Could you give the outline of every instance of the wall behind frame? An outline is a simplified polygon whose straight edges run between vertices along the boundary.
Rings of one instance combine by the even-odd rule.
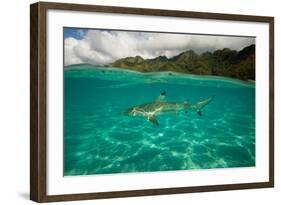
[[[1,58],[0,91],[1,95],[0,106],[0,133],[1,139],[0,148],[1,170],[0,168],[1,193],[0,204],[35,204],[28,200],[29,196],[29,83],[29,4],[36,1],[11,0],[2,3],[1,9],[1,30],[0,34],[1,44],[0,54]],[[161,0],[144,0],[140,1],[136,0],[91,0],[71,1],[60,0],[60,2],[71,3],[99,4],[104,5],[138,7],[164,9],[184,10],[208,12],[231,13],[253,15],[262,15],[275,16],[275,120],[276,124],[275,137],[275,155],[277,159],[275,162],[276,184],[274,189],[261,189],[218,192],[187,194],[164,196],[143,197],[99,200],[94,201],[72,202],[70,204],[86,204],[109,205],[118,204],[129,205],[133,204],[140,205],[148,203],[167,205],[174,204],[184,205],[189,204],[214,204],[218,205],[223,204],[233,205],[242,204],[277,204],[281,191],[280,185],[281,167],[279,157],[281,154],[281,140],[277,137],[281,135],[281,127],[277,125],[281,120],[281,110],[278,106],[281,102],[281,94],[280,69],[280,42],[278,36],[281,36],[281,14],[279,11],[280,6],[278,1],[272,0],[263,1],[259,0],[252,1],[238,0],[234,1],[224,0],[175,0],[171,1]],[[67,204],[66,203],[52,203],[55,204]]]

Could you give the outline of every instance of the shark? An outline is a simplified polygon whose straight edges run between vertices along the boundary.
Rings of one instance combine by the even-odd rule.
[[[157,116],[162,115],[168,113],[173,113],[177,115],[181,112],[183,111],[187,113],[190,109],[196,111],[199,116],[202,116],[202,109],[207,105],[213,100],[214,96],[211,96],[207,98],[192,104],[192,103],[185,102],[187,101],[181,103],[179,102],[170,102],[166,101],[166,92],[164,91],[152,102],[139,105],[132,107],[127,110],[126,110],[124,114],[130,116],[141,116],[143,117],[153,124],[158,126],[159,124],[158,119],[157,121]]]

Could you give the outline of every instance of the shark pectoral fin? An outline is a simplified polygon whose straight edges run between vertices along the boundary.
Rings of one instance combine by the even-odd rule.
[[[159,124],[155,116],[153,115],[148,115],[147,118],[150,122],[158,126]]]
[[[202,116],[202,114],[201,110],[198,110],[197,113],[199,116]]]

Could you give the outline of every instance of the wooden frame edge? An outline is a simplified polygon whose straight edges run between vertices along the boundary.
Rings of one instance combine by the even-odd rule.
[[[121,7],[101,6],[81,4],[73,4],[41,2],[30,5],[30,199],[37,202],[45,202],[98,199],[122,197],[131,197],[170,194],[178,194],[198,192],[223,191],[243,189],[266,188],[274,187],[274,17],[262,16],[256,16],[229,14],[194,12],[184,11],[164,10],[137,8]],[[269,78],[270,82],[269,91],[269,96],[270,100],[269,107],[269,146],[270,150],[269,157],[269,182],[264,182],[235,184],[204,186],[155,189],[111,192],[59,195],[47,195],[46,186],[46,180],[47,176],[46,169],[46,132],[47,134],[46,125],[46,60],[46,13],[48,9],[69,10],[74,10],[90,12],[92,11],[101,12],[146,15],[198,18],[207,19],[229,20],[259,22],[269,23],[269,71],[270,73]]]
[[[39,2],[34,4],[30,5],[30,199],[37,202],[43,202],[46,198],[46,10]]]
[[[164,195],[181,194],[201,192],[226,191],[236,190],[249,189],[272,188],[273,184],[270,182],[260,182],[258,183],[233,184],[221,185],[204,186],[190,187],[168,188],[160,189],[135,190],[125,191],[112,192],[90,193],[77,194],[57,195],[49,195],[44,198],[41,202],[50,202],[69,201],[88,200],[114,198],[134,197],[149,196]]]
[[[154,9],[146,8],[126,7],[110,6],[96,5],[82,4],[68,3],[46,2],[40,2],[39,0],[38,4],[46,9],[70,10],[90,12],[100,12],[113,13],[126,14],[147,15],[158,16],[175,17],[179,17],[202,18],[208,19],[227,20],[241,21],[262,22],[269,22],[274,17],[268,16],[243,15],[239,14],[229,14],[209,12],[188,11],[180,10],[170,10]]]
[[[275,177],[274,179],[275,168],[275,164],[274,149],[275,151],[274,142],[274,17],[270,17],[269,20],[269,71],[269,181],[272,183],[272,187],[274,187],[274,183]]]
[[[37,158],[38,154],[38,94],[37,90],[38,82],[38,40],[37,36],[38,32],[38,4],[34,4],[30,6],[30,199],[38,202],[39,196],[38,181],[37,177],[39,176],[38,169],[38,162]]]

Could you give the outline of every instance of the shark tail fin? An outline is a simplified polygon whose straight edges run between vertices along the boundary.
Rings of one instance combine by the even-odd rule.
[[[206,99],[199,102],[195,104],[195,107],[197,111],[198,116],[199,115],[200,116],[204,115],[202,113],[202,109],[212,101],[215,96],[216,95],[213,95],[211,96]]]

